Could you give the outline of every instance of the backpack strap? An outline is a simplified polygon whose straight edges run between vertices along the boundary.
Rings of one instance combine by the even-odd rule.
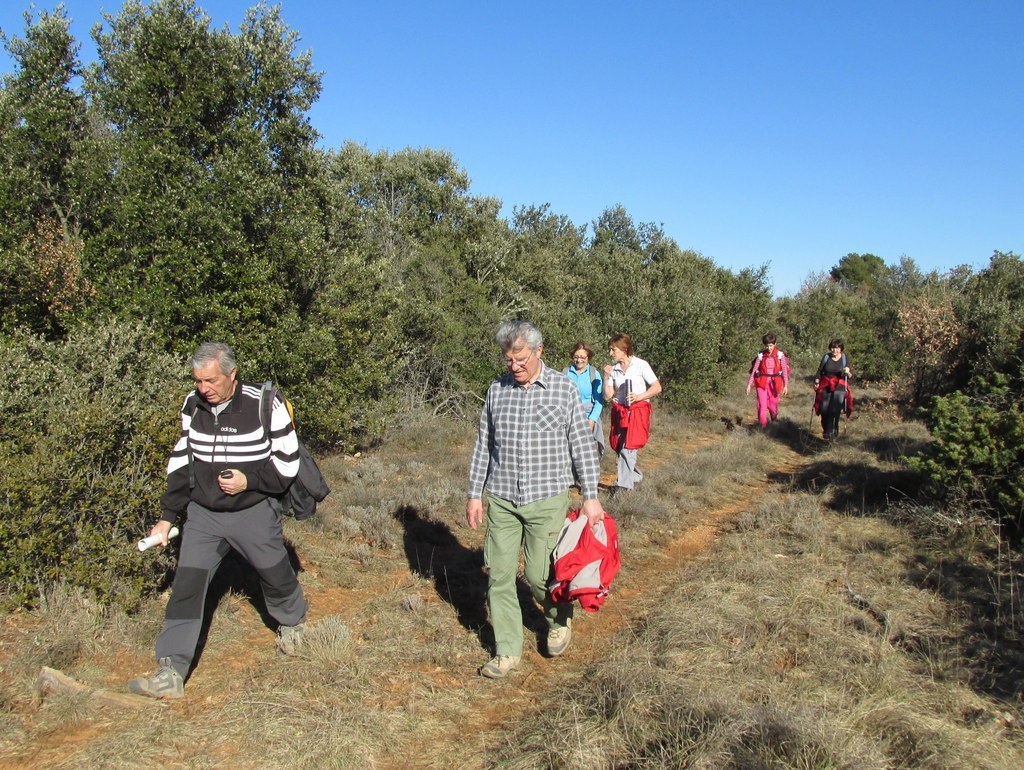
[[[271,417],[274,399],[277,394],[277,390],[271,381],[264,381],[261,386],[259,412],[261,425],[268,439],[270,438],[271,423]]]
[[[288,400],[271,381],[264,381],[261,386],[260,399],[260,418],[261,424],[269,439],[271,430],[272,420],[271,418],[274,400],[279,397],[285,405],[294,430],[296,426],[293,409],[291,404]]]
[[[186,450],[188,463],[189,481],[189,490],[195,489],[196,484],[196,479],[194,467],[194,456],[190,440],[188,434],[186,436]],[[188,413],[190,417],[190,429],[199,405],[199,398],[193,393],[187,398],[182,410],[183,413]]]

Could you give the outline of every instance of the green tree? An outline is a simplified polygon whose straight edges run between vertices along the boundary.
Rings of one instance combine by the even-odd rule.
[[[911,259],[904,257],[897,266],[879,271],[869,280],[836,280],[837,268],[830,275],[820,274],[810,276],[795,297],[780,300],[777,307],[781,326],[790,340],[789,351],[796,364],[805,369],[816,370],[830,338],[838,337],[843,340],[856,377],[874,381],[888,381],[901,375],[913,344],[901,328],[900,308],[917,303],[929,282],[937,280],[935,276],[923,276]],[[865,263],[860,259],[851,261],[847,266],[854,272]],[[920,306],[913,314],[919,316]],[[868,261],[877,268],[878,262]]]
[[[80,75],[79,46],[70,34],[69,21],[61,6],[54,13],[42,13],[38,19],[26,14],[26,29],[23,37],[3,37],[4,46],[14,62],[14,71],[0,80],[0,207],[6,213],[0,221],[0,248],[10,248],[32,234],[43,220],[52,219],[60,223],[63,235],[67,240],[79,234],[81,213],[76,181],[80,161],[79,148],[89,134],[87,102],[72,86],[72,81]]]
[[[133,607],[164,573],[168,562],[164,557],[141,559],[131,551],[133,542],[152,525],[164,484],[166,461],[180,428],[174,417],[187,384],[187,368],[183,361],[160,351],[144,324],[128,324],[105,318],[94,325],[77,325],[64,340],[50,341],[20,331],[0,337],[0,353],[9,366],[10,378],[0,393],[0,476],[4,481],[3,514],[0,518],[0,593],[19,602],[31,603],[53,582],[61,580],[89,590],[100,599]]]
[[[239,349],[261,368],[277,369],[274,359],[285,345],[279,330],[293,331],[313,297],[313,284],[322,272],[324,253],[323,193],[316,177],[321,169],[306,112],[319,94],[319,75],[312,70],[308,54],[295,55],[296,35],[281,22],[279,10],[259,6],[248,13],[238,35],[210,28],[210,19],[188,0],[160,0],[147,4],[128,0],[117,17],[105,16],[106,27],[95,32],[100,61],[88,73],[86,89],[116,133],[116,149],[110,169],[110,191],[85,251],[91,273],[103,276],[101,303],[121,315],[147,318],[165,344],[183,352],[204,336],[237,339]]]
[[[53,339],[62,336],[74,320],[89,304],[94,292],[83,271],[81,230],[88,213],[90,180],[95,177],[95,150],[99,145],[87,101],[71,85],[81,72],[77,56],[79,47],[70,34],[68,20],[61,6],[53,13],[25,14],[26,29],[22,37],[3,36],[3,42],[14,63],[14,70],[0,81],[0,208],[5,214],[0,220],[0,276],[6,289],[0,303],[0,329],[9,332],[20,325]]]
[[[590,312],[603,321],[605,335],[616,332],[626,332],[636,336],[638,344],[644,345],[640,328],[647,315],[648,304],[644,302],[647,286],[641,277],[645,258],[641,233],[624,207],[616,206],[604,211],[591,225],[593,233],[586,247],[584,268],[581,272],[582,286],[589,303]]]
[[[545,356],[549,365],[558,369],[565,368],[569,348],[577,341],[584,341],[594,349],[596,359],[606,342],[607,331],[600,318],[590,311],[584,276],[587,266],[583,255],[585,228],[574,224],[567,217],[553,213],[548,205],[516,207],[510,225],[513,241],[509,264],[501,269],[501,281],[516,287],[520,314],[536,322],[545,335]]]
[[[469,177],[447,152],[407,149],[396,153],[374,152],[349,142],[329,159],[332,183],[346,192],[349,201],[341,229],[358,242],[360,254],[380,254],[380,268],[392,281],[394,302],[391,316],[398,327],[399,379],[406,402],[462,415],[494,374],[496,355],[489,335],[502,314],[492,298],[514,298],[515,291],[492,280],[506,266],[510,251],[507,227],[497,220],[498,202],[468,195]]]
[[[1006,374],[998,372],[976,378],[967,389],[936,398],[926,413],[926,420],[935,441],[910,460],[911,466],[920,470],[929,478],[932,493],[955,505],[965,503],[981,508],[992,517],[1011,526],[1018,536],[1024,531],[1024,391],[1019,384],[1024,374],[1024,357],[1018,357],[1016,371]]]
[[[852,252],[840,259],[839,263],[831,269],[830,274],[833,279],[849,289],[869,288],[885,276],[887,268],[883,260],[879,257],[871,253],[859,254]]]
[[[957,359],[957,379],[954,386],[961,387],[973,376],[991,371],[1005,371],[1016,364],[1015,356],[1024,334],[1024,262],[1017,254],[995,251],[987,267],[970,277],[962,272],[951,281],[962,286],[956,308],[962,327]]]

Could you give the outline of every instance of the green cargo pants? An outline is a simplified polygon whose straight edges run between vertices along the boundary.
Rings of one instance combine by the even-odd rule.
[[[543,609],[549,628],[565,626],[572,615],[573,604],[552,602],[547,588],[552,572],[551,556],[568,510],[569,496],[567,492],[521,506],[491,495],[487,496],[487,528],[484,553],[485,567],[488,572],[488,605],[496,643],[496,655],[521,656],[523,648],[523,615],[519,604],[516,586],[520,549],[525,553],[525,576],[534,597]]]

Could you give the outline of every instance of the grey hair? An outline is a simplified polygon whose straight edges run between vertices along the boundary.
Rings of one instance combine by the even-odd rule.
[[[506,320],[499,325],[495,338],[498,345],[505,352],[521,347],[526,347],[534,351],[543,345],[543,337],[540,331],[534,324],[523,320]]]
[[[191,358],[191,365],[193,370],[204,369],[212,363],[217,363],[222,374],[227,375],[237,366],[236,357],[233,350],[228,344],[219,342],[204,342],[196,349]]]

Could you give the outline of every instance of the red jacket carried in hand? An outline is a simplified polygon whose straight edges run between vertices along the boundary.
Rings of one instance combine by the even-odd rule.
[[[582,608],[589,612],[596,612],[609,594],[611,583],[621,567],[616,521],[606,513],[602,522],[589,527],[587,518],[578,509],[568,512],[552,556],[554,563],[554,578],[549,585],[549,591],[554,602],[565,603],[578,600]]]
[[[624,449],[637,450],[643,448],[649,440],[652,409],[650,401],[639,401],[630,406],[624,406],[616,402],[612,402],[612,413],[610,437],[610,444],[614,452],[619,452],[622,447],[622,431],[625,431]]]

